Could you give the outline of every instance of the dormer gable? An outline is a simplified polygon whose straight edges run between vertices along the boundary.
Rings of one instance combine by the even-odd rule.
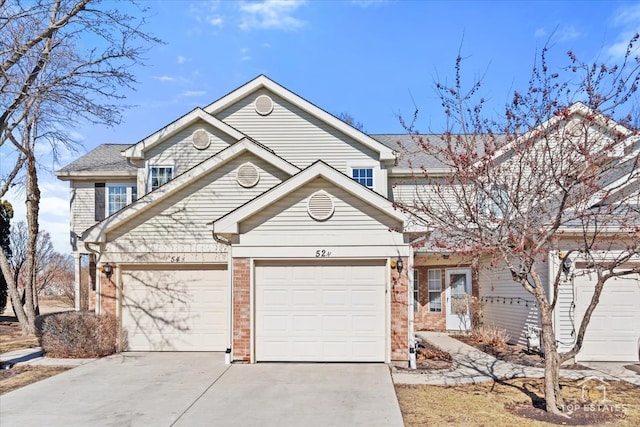
[[[237,130],[198,107],[166,126],[162,128],[135,144],[123,151],[123,156],[130,159],[145,159],[144,153],[150,150],[177,133],[195,123],[201,121],[227,135],[237,141],[246,136],[241,132]]]

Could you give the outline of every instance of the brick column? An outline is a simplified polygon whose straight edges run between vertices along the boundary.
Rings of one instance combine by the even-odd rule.
[[[396,269],[390,269],[391,297],[391,361],[408,361],[408,350],[409,344],[408,329],[409,325],[408,312],[409,303],[408,292],[408,269],[406,268],[399,274]],[[402,256],[403,266],[409,266],[408,259]]]
[[[233,258],[233,265],[233,360],[249,362],[251,357],[250,340],[250,278],[250,264],[249,259],[243,258]]]
[[[117,297],[115,279],[117,275],[117,266],[112,265],[113,271],[111,278],[108,278],[104,273],[97,271],[100,276],[100,299],[101,313],[109,313],[116,317],[116,307]]]

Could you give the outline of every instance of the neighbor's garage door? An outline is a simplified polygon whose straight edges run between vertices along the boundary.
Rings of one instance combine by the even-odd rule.
[[[123,329],[127,332],[128,349],[132,351],[224,351],[227,345],[228,325],[227,271],[225,267],[210,266],[204,269],[200,266],[143,266],[124,269],[122,273],[123,295]]]
[[[638,362],[638,341],[640,337],[640,279],[638,275],[609,279],[605,284],[599,303],[592,316],[586,332],[583,348],[576,357],[576,361],[613,361]],[[580,321],[590,301],[596,281],[595,274],[590,274],[583,270],[577,270],[575,279],[576,295],[576,320]],[[577,322],[576,329],[580,326]]]
[[[351,262],[347,263],[269,264],[258,264],[255,271],[256,285],[256,328],[255,347],[257,361],[368,361],[383,362],[385,357],[385,266],[382,261],[374,263]]]

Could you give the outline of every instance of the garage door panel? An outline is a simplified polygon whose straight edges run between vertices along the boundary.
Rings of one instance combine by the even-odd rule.
[[[222,351],[226,348],[228,333],[227,273],[225,269],[161,268],[154,266],[140,267],[125,269],[122,274],[123,292],[123,327],[126,331],[129,349],[133,351]]]
[[[256,282],[256,357],[258,361],[384,361],[385,349],[385,268],[383,264],[373,265],[345,264],[283,265],[258,265],[255,272]],[[277,292],[278,298],[271,297]],[[362,276],[370,278],[363,281]]]
[[[576,357],[576,361],[607,361],[636,362],[638,357],[638,340],[640,336],[640,279],[639,275],[634,275],[610,280],[606,282],[598,305],[593,313],[585,335],[583,347]],[[576,296],[576,320],[581,320],[591,299],[596,279],[595,275],[577,273],[575,278]]]

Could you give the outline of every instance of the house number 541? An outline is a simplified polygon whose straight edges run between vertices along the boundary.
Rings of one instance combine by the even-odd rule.
[[[331,252],[323,249],[324,250],[316,250],[315,255],[315,257],[329,257],[331,256]]]

